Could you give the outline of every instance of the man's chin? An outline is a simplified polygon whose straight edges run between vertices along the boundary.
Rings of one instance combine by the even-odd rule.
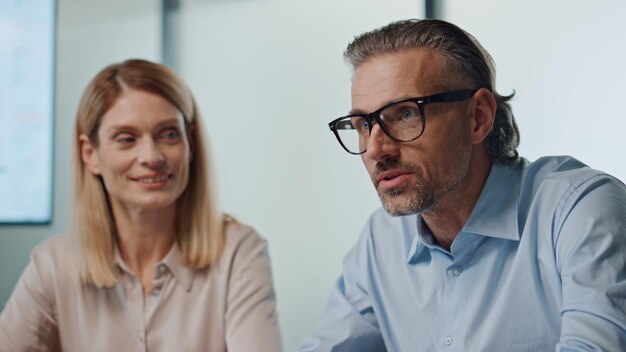
[[[428,197],[427,195],[415,192],[407,192],[406,189],[399,188],[387,190],[386,192],[377,192],[382,203],[383,207],[390,216],[400,216],[413,215],[427,210],[433,206],[436,202],[434,197]]]
[[[383,207],[389,215],[394,216],[399,216],[412,215],[418,213],[420,209],[406,199],[401,199],[406,197],[397,196],[393,197],[385,196],[380,196]]]
[[[383,206],[386,211],[390,216],[395,217],[403,216],[412,215],[416,214],[416,212],[410,212],[400,209],[389,208],[383,205]]]

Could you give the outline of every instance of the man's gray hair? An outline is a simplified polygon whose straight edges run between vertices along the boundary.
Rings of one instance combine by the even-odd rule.
[[[496,114],[493,127],[486,140],[486,144],[488,152],[494,161],[504,164],[513,164],[518,160],[519,155],[516,149],[519,145],[520,135],[509,101],[515,95],[501,96],[495,90],[495,71],[493,59],[474,37],[455,25],[441,20],[418,20],[413,19],[394,22],[381,28],[368,32],[356,37],[348,46],[344,54],[345,58],[355,69],[372,58],[403,51],[408,49],[424,47],[432,49],[441,54],[448,68],[453,74],[445,78],[447,83],[457,83],[470,84],[474,88],[488,88],[494,96],[497,104]]]

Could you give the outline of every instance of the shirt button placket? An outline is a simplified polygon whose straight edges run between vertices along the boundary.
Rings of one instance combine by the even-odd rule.
[[[145,327],[144,323],[145,317],[144,307],[143,288],[141,284],[135,276],[131,276],[129,282],[130,290],[129,298],[131,302],[128,303],[138,309],[137,311],[134,311],[134,318],[136,325],[136,331],[135,336],[138,343],[142,351],[146,350],[145,335]]]
[[[450,268],[448,272],[448,283],[449,285],[453,285],[453,283],[457,277],[458,277],[462,274],[463,270],[461,266],[455,266],[451,268]],[[443,343],[445,347],[450,347],[453,343],[453,337],[450,335],[446,335],[443,340]]]
[[[142,351],[147,351],[147,348],[144,334],[141,332],[137,332],[137,333],[136,337],[139,344],[139,349]]]

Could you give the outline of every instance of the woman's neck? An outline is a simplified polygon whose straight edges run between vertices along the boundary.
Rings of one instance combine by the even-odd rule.
[[[137,276],[144,288],[144,293],[149,292],[154,274],[154,265],[165,257],[170,250],[175,241],[176,236],[175,229],[175,204],[162,209],[131,209],[120,204],[112,204],[112,208],[116,226],[120,253],[124,261]]]

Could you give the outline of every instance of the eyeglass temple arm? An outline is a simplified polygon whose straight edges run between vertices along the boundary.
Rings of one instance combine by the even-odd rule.
[[[425,104],[435,103],[450,102],[456,102],[463,101],[468,99],[474,95],[478,89],[470,89],[466,90],[460,90],[432,95],[427,97],[422,98],[418,103]]]

